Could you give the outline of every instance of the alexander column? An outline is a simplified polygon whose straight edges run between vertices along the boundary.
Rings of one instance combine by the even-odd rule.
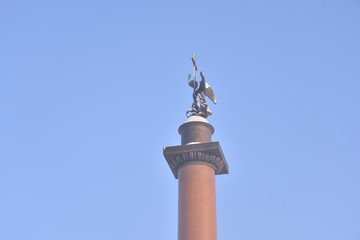
[[[195,55],[192,56],[193,68],[193,81],[190,74],[187,83],[194,89],[192,108],[186,112],[188,119],[180,126],[178,131],[181,136],[181,146],[165,147],[163,151],[165,158],[171,169],[175,178],[179,180],[178,213],[178,240],[217,240],[216,211],[215,175],[224,174],[228,174],[228,166],[225,158],[222,152],[219,142],[212,142],[211,137],[214,132],[214,127],[205,119],[212,114],[207,105],[205,97],[207,97],[216,104],[216,100],[213,91],[210,86],[205,80],[204,74],[200,71],[201,81],[196,81],[196,75],[197,67],[195,61]]]

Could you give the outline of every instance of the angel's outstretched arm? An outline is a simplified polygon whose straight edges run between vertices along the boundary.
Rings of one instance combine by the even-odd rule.
[[[189,74],[188,78],[188,82],[189,86],[190,86],[194,88],[195,84],[195,81],[194,80],[190,80],[191,76],[191,74]]]

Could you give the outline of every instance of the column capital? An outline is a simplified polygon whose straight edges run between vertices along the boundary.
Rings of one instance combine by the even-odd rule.
[[[183,166],[191,164],[199,164],[206,165],[213,168],[216,175],[223,174],[228,174],[228,165],[221,148],[219,142],[207,142],[205,143],[197,143],[185,145],[178,146],[164,147],[163,152],[164,156],[176,179],[178,179],[178,169]]]

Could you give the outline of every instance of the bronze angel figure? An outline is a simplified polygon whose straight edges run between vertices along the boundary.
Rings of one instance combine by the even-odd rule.
[[[190,81],[191,75],[192,74],[189,74],[188,81],[189,86],[193,87],[194,91],[193,92],[193,101],[192,108],[187,111],[186,113],[187,117],[194,116],[200,116],[206,118],[212,114],[211,110],[208,108],[205,97],[207,96],[214,104],[216,104],[216,100],[212,89],[205,79],[204,75],[201,71],[200,73],[201,77],[201,81],[196,81],[196,75],[197,67],[195,61],[195,53],[192,57],[193,66],[194,72],[194,79]]]

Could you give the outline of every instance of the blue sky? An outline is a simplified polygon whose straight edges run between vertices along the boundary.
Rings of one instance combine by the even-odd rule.
[[[197,53],[197,64],[214,90],[218,104],[208,103],[214,114],[207,119],[216,128],[212,139],[220,142],[230,168],[230,175],[216,176],[218,239],[277,240],[360,239],[360,110],[360,2],[356,0],[331,1],[258,1],[0,1],[0,240],[121,239],[177,239],[177,184],[162,154],[162,147],[181,144],[177,129],[186,119],[185,112],[191,107],[192,90],[187,84],[187,75],[192,72],[191,54]]]

